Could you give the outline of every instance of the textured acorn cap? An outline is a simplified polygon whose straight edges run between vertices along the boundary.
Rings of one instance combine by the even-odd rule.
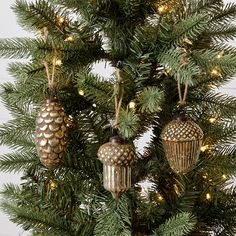
[[[192,120],[185,118],[187,119],[176,118],[178,119],[173,120],[165,126],[162,132],[161,137],[163,140],[168,141],[187,141],[198,140],[203,138],[203,132],[199,126],[194,122]]]
[[[135,154],[133,145],[128,144],[124,144],[123,140],[116,136],[117,137],[112,137],[109,142],[104,144],[99,148],[98,153],[98,157],[100,161],[104,164],[109,165],[126,166],[130,166],[135,158]]]

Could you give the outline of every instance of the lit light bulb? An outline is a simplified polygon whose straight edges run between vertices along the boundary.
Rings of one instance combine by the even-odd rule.
[[[84,91],[83,90],[79,90],[78,94],[79,92],[79,95],[84,96]]]
[[[209,150],[209,145],[205,145],[203,146],[199,149],[203,152],[205,152],[208,148]]]
[[[133,101],[131,101],[128,106],[129,106],[130,109],[135,109],[136,105],[137,104]]]
[[[55,65],[60,66],[62,65],[62,61],[59,59],[58,58],[55,62]]]
[[[209,200],[211,199],[211,197],[210,193],[207,193],[206,195],[206,199]]]
[[[58,17],[58,20],[60,24],[64,23],[65,19],[62,17]]]
[[[64,40],[67,42],[73,42],[74,41],[74,37],[73,36],[69,36]]]
[[[211,117],[210,119],[209,117],[209,122],[212,123],[214,123],[217,119],[215,117]]]
[[[220,74],[220,73],[215,67],[213,70],[212,68],[211,75],[215,76],[219,76]]]
[[[227,175],[223,174],[222,177],[222,179],[226,180],[227,179]]]
[[[160,193],[157,193],[157,200],[159,201],[163,201],[164,199]]]
[[[52,190],[55,190],[58,186],[58,185],[55,181],[51,180],[50,180],[49,184],[49,188]]]
[[[224,53],[225,52],[219,52],[221,53],[217,54],[216,58],[219,59],[221,59],[223,57]]]
[[[203,177],[205,179],[207,179],[207,174],[204,174]]]
[[[158,8],[158,12],[161,13],[163,13],[165,9],[165,7],[163,6],[159,6]]]

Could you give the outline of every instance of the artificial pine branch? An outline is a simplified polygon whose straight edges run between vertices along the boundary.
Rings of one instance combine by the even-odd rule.
[[[189,213],[185,212],[184,212],[176,215],[171,218],[162,225],[159,228],[159,229],[154,232],[153,236],[161,235],[166,236],[181,236],[185,235],[189,233],[193,230],[196,223],[196,218]]]

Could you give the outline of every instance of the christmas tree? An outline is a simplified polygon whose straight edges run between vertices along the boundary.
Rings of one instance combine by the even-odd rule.
[[[39,0],[31,2],[18,0],[12,8],[16,14],[20,25],[36,36],[31,38],[0,39],[0,57],[27,60],[27,62],[15,62],[10,64],[8,70],[15,79],[14,83],[6,83],[1,86],[1,99],[12,115],[12,119],[0,127],[0,144],[9,146],[13,151],[0,157],[0,171],[13,173],[20,172],[22,176],[21,186],[7,184],[2,192],[2,208],[13,222],[35,235],[107,236],[182,235],[234,235],[236,231],[236,200],[234,187],[226,188],[228,182],[236,173],[236,119],[236,98],[216,93],[216,89],[231,80],[236,72],[236,49],[226,43],[236,37],[236,27],[232,22],[236,16],[236,4],[225,4],[220,0],[142,0]],[[115,72],[107,78],[94,72],[94,65],[104,63]],[[151,137],[142,153],[133,144],[149,130]]]

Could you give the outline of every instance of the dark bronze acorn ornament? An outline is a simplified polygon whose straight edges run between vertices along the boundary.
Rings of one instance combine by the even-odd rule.
[[[111,138],[109,142],[104,144],[99,148],[98,152],[98,156],[99,160],[103,163],[103,185],[105,189],[111,192],[113,197],[117,200],[123,192],[127,191],[131,186],[131,165],[135,158],[135,153],[134,146],[125,142],[120,136],[115,136]],[[123,83],[122,79],[120,75],[120,65],[117,65],[117,76],[118,82],[117,84],[118,88],[115,88],[115,107],[116,113],[115,120],[112,126],[116,130],[118,126],[119,114],[122,102],[124,92]]]
[[[135,156],[134,149],[133,145],[125,144],[123,138],[122,140],[119,136],[115,136],[111,138],[109,142],[104,144],[99,148],[98,152],[98,156],[99,160],[103,163],[103,184],[105,189],[111,192],[113,197],[116,199],[118,199],[122,193],[128,190],[131,186],[131,165],[134,160]]]
[[[168,161],[170,166],[175,173],[180,174],[184,174],[188,172],[194,168],[197,162],[200,153],[201,143],[202,145],[203,132],[200,127],[183,113],[180,114],[173,120],[166,125],[163,130],[161,136],[166,157]],[[187,84],[185,84],[185,91],[183,99],[181,95],[180,83],[178,80],[179,96],[180,99],[179,104],[183,112],[183,106],[184,106],[187,94]]]
[[[193,169],[197,162],[200,152],[201,145],[202,143],[203,133],[200,127],[194,122],[185,116],[179,116],[173,120],[165,126],[161,135],[166,156],[170,166],[175,173],[179,174],[183,174]]]
[[[44,64],[46,71],[48,80],[48,84],[49,98],[46,99],[40,109],[37,117],[36,122],[35,141],[36,145],[37,153],[42,164],[47,168],[51,169],[55,168],[59,165],[61,160],[65,154],[67,142],[68,122],[68,118],[64,111],[64,109],[55,95],[56,91],[57,84],[54,78],[55,76],[55,71],[57,63],[57,53],[54,49],[54,55],[52,63],[52,69],[50,74],[50,72],[48,63],[45,59]],[[48,31],[46,27],[44,29],[44,40],[46,43],[48,35]]]

